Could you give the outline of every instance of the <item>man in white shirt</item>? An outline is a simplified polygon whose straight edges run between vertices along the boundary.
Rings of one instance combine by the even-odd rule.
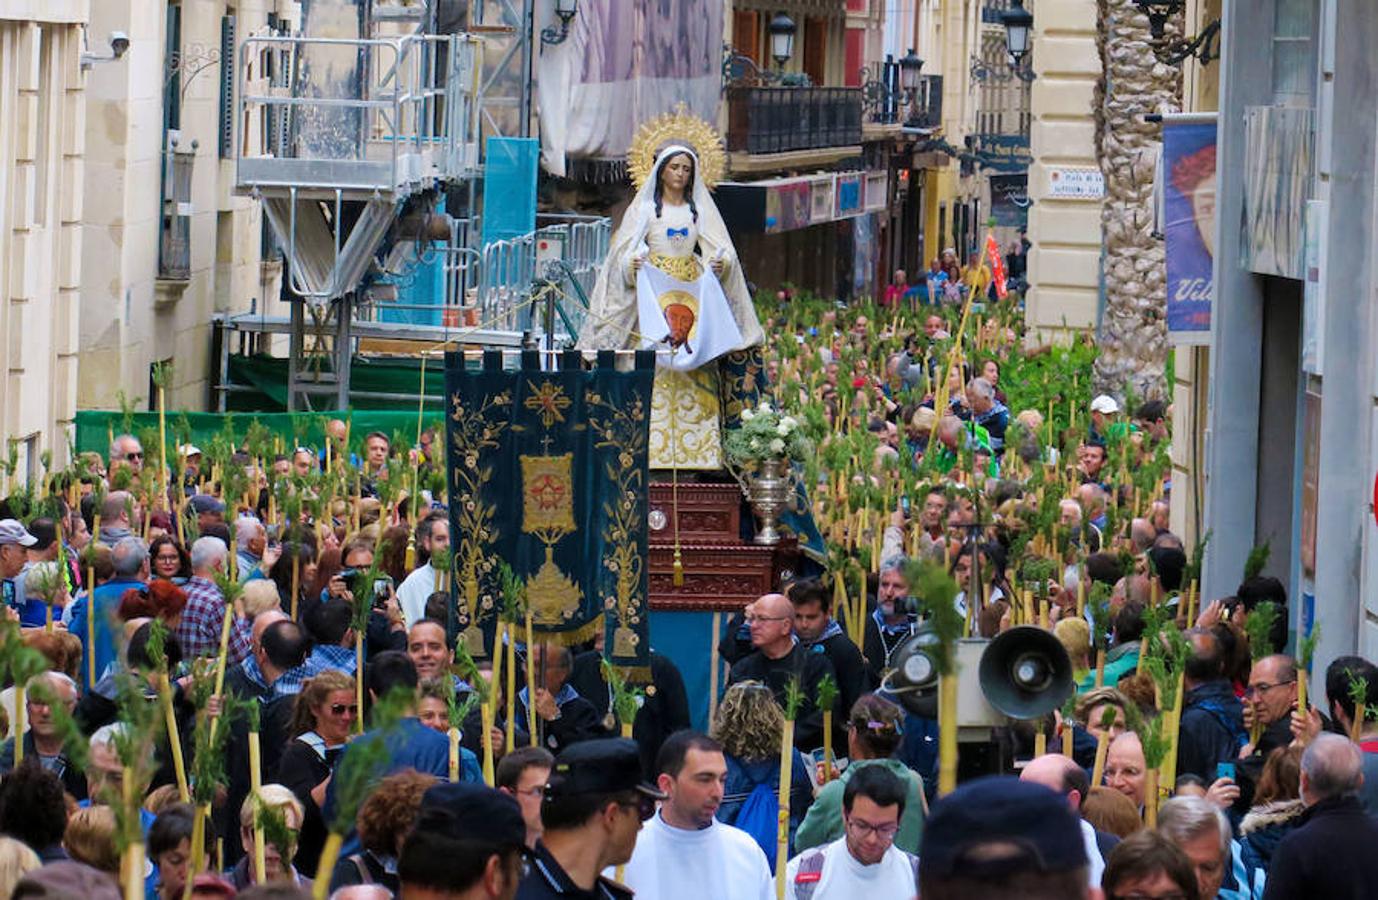
[[[644,825],[621,880],[641,900],[774,900],[774,881],[764,853],[749,834],[713,818],[722,801],[727,769],[721,745],[707,736],[686,730],[670,735],[657,755],[658,786],[667,796],[658,813]]]
[[[1088,883],[1094,887],[1100,887],[1105,863],[1102,847],[1107,851],[1119,841],[1112,836],[1098,833],[1092,825],[1080,816],[1081,805],[1089,789],[1089,779],[1082,767],[1066,755],[1049,753],[1031,760],[1024,768],[1020,776],[1021,781],[1037,783],[1049,788],[1067,798],[1069,808],[1078,818],[1088,861]]]
[[[917,858],[893,845],[906,801],[907,785],[885,767],[869,766],[860,769],[848,780],[843,797],[844,837],[829,844],[803,852],[789,862],[786,874],[786,897],[790,900],[849,900],[862,897],[911,898],[916,892]]]
[[[439,549],[448,549],[450,545],[449,524],[447,514],[440,512],[431,512],[419,522],[416,529],[417,558],[425,563],[410,573],[397,588],[396,597],[404,617],[408,629],[426,616],[426,602],[436,589],[436,572],[431,563],[432,554]]]

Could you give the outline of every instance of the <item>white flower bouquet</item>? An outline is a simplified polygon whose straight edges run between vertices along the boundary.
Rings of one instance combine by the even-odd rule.
[[[723,440],[724,451],[730,462],[738,466],[749,467],[768,459],[804,460],[812,453],[812,444],[804,434],[799,421],[772,406],[769,401],[763,399],[757,407],[743,409],[740,416],[741,424],[727,431]]]

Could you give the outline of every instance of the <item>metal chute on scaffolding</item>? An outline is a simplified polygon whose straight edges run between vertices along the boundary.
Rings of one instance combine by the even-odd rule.
[[[530,119],[531,0],[473,0],[469,3],[411,0],[304,0],[297,32],[253,34],[242,41],[235,58],[236,110],[240,130],[234,156],[236,189],[258,199],[284,260],[288,321],[248,315],[224,320],[226,329],[288,334],[288,409],[343,408],[350,404],[350,362],[364,341],[401,346],[521,346],[543,338],[550,346],[576,335],[579,303],[564,302],[558,314],[532,315],[529,299],[537,282],[575,299],[590,285],[608,245],[609,220],[597,216],[535,216],[534,165],[530,169],[530,214],[527,228],[486,236],[482,211],[486,141],[523,139]]]

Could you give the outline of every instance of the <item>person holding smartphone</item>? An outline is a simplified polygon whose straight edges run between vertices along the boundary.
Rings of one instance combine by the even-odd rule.
[[[372,605],[365,636],[366,648],[368,656],[387,650],[405,650],[407,641],[405,621],[394,592],[391,579],[381,575],[374,582],[373,594],[366,598],[359,599]],[[354,588],[358,583],[358,574],[372,566],[375,552],[373,542],[363,538],[355,538],[345,545],[341,557],[344,568],[328,582],[323,597],[334,597],[344,599],[352,603],[356,600]]]

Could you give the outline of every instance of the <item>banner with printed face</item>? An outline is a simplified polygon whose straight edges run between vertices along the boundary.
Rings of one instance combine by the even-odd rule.
[[[693,370],[739,347],[743,340],[716,274],[706,265],[698,281],[690,283],[675,279],[649,264],[640,266],[637,276],[638,317],[643,349],[656,349],[658,365],[681,371]]]
[[[1163,128],[1163,192],[1166,265],[1167,321],[1171,339],[1177,344],[1205,344],[1209,342],[1213,285],[1216,181],[1216,122],[1197,119],[1176,122],[1165,116]]]

